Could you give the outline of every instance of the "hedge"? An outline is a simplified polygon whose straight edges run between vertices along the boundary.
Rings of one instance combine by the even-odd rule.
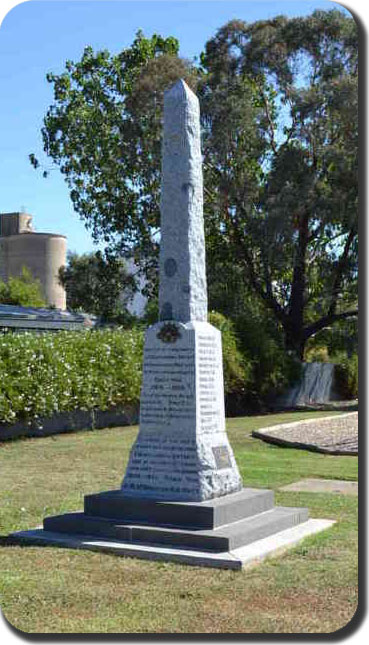
[[[0,422],[32,421],[61,412],[98,409],[103,410],[138,402],[140,397],[144,332],[140,329],[134,328],[129,330],[118,328],[112,329],[78,331],[67,331],[38,334],[29,333],[9,334],[0,337]],[[210,314],[210,322],[222,328],[225,387],[226,394],[243,388],[246,374],[232,329],[223,316]]]
[[[76,410],[107,409],[122,404],[132,403],[139,400],[142,371],[142,358],[143,336],[142,330],[119,330],[67,331],[40,334],[24,333],[3,336],[0,340],[0,422],[11,422],[26,419],[36,419],[40,416],[50,416],[55,413]]]

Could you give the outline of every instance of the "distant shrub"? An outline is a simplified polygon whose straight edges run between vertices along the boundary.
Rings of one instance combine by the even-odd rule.
[[[8,282],[5,283],[0,280],[0,304],[15,305],[29,307],[46,307],[47,305],[43,297],[41,284],[39,280],[34,279],[29,269],[24,266],[19,277],[10,276]]]
[[[305,358],[304,356],[306,362],[331,362],[328,349],[326,346],[318,346],[316,347],[311,347],[305,350]]]
[[[335,354],[332,360],[336,365],[335,370],[339,388],[345,398],[349,399],[358,397],[358,354],[353,354],[350,358],[343,352]]]
[[[48,333],[35,335],[31,333],[9,334],[0,338],[0,422],[11,422],[24,419],[29,420],[42,416],[49,416],[56,412],[76,410],[104,409],[121,404],[131,403],[139,400],[142,371],[142,358],[143,334],[139,330],[107,330]]]
[[[262,308],[258,309],[250,306],[236,317],[234,327],[239,343],[239,347],[245,360],[251,369],[247,392],[247,402],[256,409],[272,398],[282,392],[292,383],[299,379],[301,371],[301,365],[292,354],[286,352],[283,342],[283,336],[281,332],[276,326],[272,318]]]
[[[223,366],[225,386],[225,393],[228,394],[238,392],[240,393],[244,391],[247,384],[249,383],[252,371],[252,364],[246,360],[239,348],[236,334],[232,322],[220,313],[212,312],[208,316],[209,323],[219,329],[222,333]]]

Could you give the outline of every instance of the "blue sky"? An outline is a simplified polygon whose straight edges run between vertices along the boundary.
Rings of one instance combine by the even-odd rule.
[[[180,40],[180,55],[191,58],[199,54],[207,41],[225,23],[234,17],[250,22],[282,14],[290,16],[310,14],[314,9],[343,8],[338,4],[324,0],[302,1],[293,0],[278,2],[259,1],[193,0],[189,1],[123,0],[33,0],[15,6],[5,17],[0,28],[0,85],[1,89],[0,114],[0,212],[24,210],[33,215],[36,230],[61,233],[67,236],[69,249],[84,253],[94,249],[91,237],[73,210],[64,180],[56,166],[46,180],[32,168],[28,160],[29,153],[34,152],[44,165],[51,169],[51,161],[43,156],[40,131],[43,117],[52,101],[52,87],[45,81],[47,71],[62,73],[66,59],[79,60],[85,46],[90,45],[95,49],[107,49],[115,53],[132,43],[136,31],[141,28],[148,37],[155,32],[165,36],[173,35]]]

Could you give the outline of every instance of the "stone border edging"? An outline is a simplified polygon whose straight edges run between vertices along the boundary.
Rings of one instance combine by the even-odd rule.
[[[334,419],[341,419],[345,417],[350,417],[357,414],[357,412],[351,412],[340,415],[336,415],[327,417],[319,417],[312,419],[308,419],[270,426],[264,429],[256,431],[257,430],[252,431],[251,436],[262,440],[268,443],[292,448],[308,450],[325,454],[349,456],[357,456],[358,452],[357,450],[343,449],[326,446],[315,443],[304,442],[291,440],[280,436],[276,436],[270,432],[275,432],[281,430],[283,434],[283,429],[297,427],[303,424],[315,424],[324,421],[330,421]]]
[[[19,421],[13,424],[0,424],[0,441],[9,440],[22,437],[44,437],[56,434],[91,429],[99,429],[111,426],[123,426],[134,425],[138,423],[139,415],[139,403],[127,405],[123,408],[118,407],[106,410],[95,409],[86,411],[79,410],[57,413],[50,417],[41,417],[36,421],[32,420],[29,426],[26,421]]]

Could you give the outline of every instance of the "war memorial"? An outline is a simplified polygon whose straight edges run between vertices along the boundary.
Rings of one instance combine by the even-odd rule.
[[[98,550],[142,558],[168,560],[192,564],[236,569],[295,543],[302,538],[333,525],[331,520],[309,519],[307,508],[275,507],[273,490],[244,488],[225,428],[221,333],[207,322],[207,298],[203,208],[202,166],[198,98],[181,79],[165,92],[162,155],[162,175],[159,321],[146,330],[139,432],[131,452],[126,472],[120,489],[85,496],[84,511],[45,518],[41,529],[20,532],[12,535],[25,542]]]

